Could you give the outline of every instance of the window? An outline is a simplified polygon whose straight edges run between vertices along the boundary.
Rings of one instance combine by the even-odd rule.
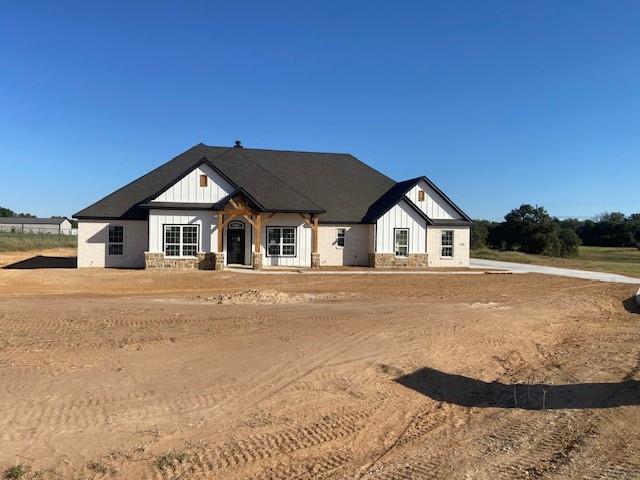
[[[207,175],[200,175],[199,179],[200,181],[200,187],[207,187],[208,183],[208,179]]]
[[[165,256],[170,257],[181,257],[196,256],[198,248],[198,225],[164,225],[164,248]]]
[[[339,247],[343,247],[345,246],[345,242],[346,228],[339,227],[337,230],[336,245]]]
[[[408,243],[409,229],[394,229],[395,251],[395,256],[408,256]]]
[[[418,200],[419,202],[423,202],[425,199],[425,192],[423,190],[419,190],[418,193]]]
[[[453,257],[453,238],[454,232],[451,230],[443,230],[442,235],[441,246],[442,244],[441,255],[443,257]]]
[[[267,256],[281,256],[294,257],[296,254],[295,250],[296,236],[296,227],[267,227]]]
[[[122,256],[124,253],[124,226],[109,226],[108,235],[108,255],[113,256]]]

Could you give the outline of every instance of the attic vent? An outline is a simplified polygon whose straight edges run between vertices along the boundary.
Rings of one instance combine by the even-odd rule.
[[[207,175],[203,175],[205,174],[201,175],[200,174],[199,181],[200,187],[207,187],[208,183],[208,179]]]
[[[425,192],[423,190],[419,190],[418,193],[418,201],[423,202],[425,199]]]

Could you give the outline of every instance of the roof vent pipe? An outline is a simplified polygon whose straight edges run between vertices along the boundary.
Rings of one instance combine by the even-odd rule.
[[[243,147],[240,140],[235,140],[235,143],[234,148],[243,148]]]

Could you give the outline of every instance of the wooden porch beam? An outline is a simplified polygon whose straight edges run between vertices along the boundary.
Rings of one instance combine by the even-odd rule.
[[[256,224],[255,223],[251,218],[249,215],[242,215],[242,217],[246,220],[255,228]]]
[[[264,218],[263,217],[261,222],[262,226],[264,226],[276,215],[275,211],[274,213],[271,213],[268,217]]]
[[[226,215],[228,215],[226,219],[223,223],[222,226],[224,227],[234,219],[240,216],[242,216],[241,215],[234,212],[233,213],[229,213]]]
[[[250,210],[244,209],[225,209],[224,212],[225,214],[230,215],[240,216],[243,215],[252,215],[254,212]]]
[[[312,223],[303,213],[299,213],[299,215],[303,220],[306,224],[311,225]]]

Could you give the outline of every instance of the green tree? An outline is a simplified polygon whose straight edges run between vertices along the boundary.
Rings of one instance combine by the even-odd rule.
[[[504,239],[508,249],[518,249],[526,253],[541,254],[547,251],[554,251],[556,248],[548,243],[552,240],[552,234],[558,227],[551,217],[543,207],[535,207],[529,204],[524,204],[519,207],[510,211],[505,217]]]
[[[491,222],[484,220],[477,220],[472,223],[470,231],[470,243],[471,249],[475,249],[486,248],[487,244],[487,240],[489,235],[489,229],[491,225]]]
[[[561,228],[558,234],[561,246],[560,247],[560,256],[565,257],[573,257],[577,256],[578,252],[578,248],[582,243],[580,238],[576,232],[572,229],[568,228]]]
[[[0,217],[15,217],[16,215],[16,213],[11,210],[11,209],[3,207],[0,207]]]

